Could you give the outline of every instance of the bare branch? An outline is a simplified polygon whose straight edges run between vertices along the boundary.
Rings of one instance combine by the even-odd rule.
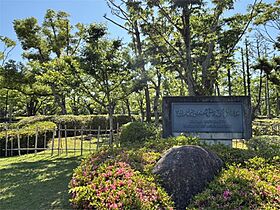
[[[107,20],[120,27],[132,34],[136,33],[131,30],[122,25],[111,19],[107,17],[105,16],[107,15],[102,16]]]

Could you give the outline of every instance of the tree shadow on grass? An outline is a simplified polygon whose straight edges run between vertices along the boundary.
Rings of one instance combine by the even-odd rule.
[[[70,209],[68,191],[68,184],[73,173],[73,169],[77,167],[80,162],[80,158],[74,157],[69,158],[48,158],[30,162],[26,161],[10,164],[5,168],[0,170],[0,209],[10,210],[11,209],[26,209],[30,210],[53,209]]]

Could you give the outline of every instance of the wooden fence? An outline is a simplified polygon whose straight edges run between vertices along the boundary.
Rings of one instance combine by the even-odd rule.
[[[98,129],[86,128],[85,127],[77,128],[76,126],[73,128],[67,128],[65,124],[64,126],[59,124],[54,130],[50,131],[43,131],[43,138],[42,147],[38,147],[40,129],[36,128],[35,135],[35,142],[33,147],[30,143],[30,139],[31,137],[27,134],[26,147],[22,147],[20,134],[17,134],[16,138],[8,136],[8,129],[6,129],[5,136],[5,156],[13,156],[15,151],[20,156],[23,150],[27,155],[31,151],[36,154],[40,151],[51,151],[51,156],[56,155],[54,154],[60,155],[64,152],[67,156],[69,152],[73,152],[75,156],[77,154],[83,155],[84,150],[90,152],[97,151],[103,146],[110,146],[110,131],[114,138],[114,143],[118,143],[120,130],[119,127],[119,123],[117,123],[117,128],[111,131],[108,128],[102,129],[99,125]],[[51,138],[47,138],[47,133],[52,133]],[[13,148],[16,143],[17,147]],[[15,139],[17,142],[13,143]],[[39,140],[42,141],[42,138]]]

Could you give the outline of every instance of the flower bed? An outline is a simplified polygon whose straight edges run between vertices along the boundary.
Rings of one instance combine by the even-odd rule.
[[[128,163],[119,160],[120,156],[113,158],[109,154],[108,152],[103,151],[101,154],[93,156],[82,162],[82,163],[75,171],[72,179],[70,183],[70,191],[71,197],[70,201],[74,209],[127,209],[128,206],[131,209],[172,209],[172,203],[170,198],[163,189],[156,184],[153,177],[141,175],[138,171],[134,170]]]

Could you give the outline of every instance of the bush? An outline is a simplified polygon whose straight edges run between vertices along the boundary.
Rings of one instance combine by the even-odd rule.
[[[257,155],[268,159],[280,154],[280,136],[257,136],[247,141],[246,146],[247,144],[248,149],[254,151]]]
[[[142,144],[147,140],[153,138],[157,138],[158,131],[154,125],[148,123],[136,122],[131,122],[122,126],[121,131],[120,137],[120,141],[121,145],[126,146],[133,146],[136,144]]]
[[[215,144],[217,145],[205,145],[203,146],[209,149],[218,155],[223,161],[226,165],[230,165],[236,163],[234,164],[239,164],[244,165],[246,161],[247,161],[251,158],[255,157],[258,154],[254,151],[245,149],[233,148],[231,148],[225,145],[219,144]]]
[[[70,202],[75,209],[134,209],[172,209],[172,203],[170,198],[160,187],[156,185],[153,178],[141,175],[140,173],[131,168],[131,166],[125,162],[114,160],[111,155],[111,159],[108,152],[103,151],[98,155],[94,155],[83,161],[81,165],[76,169],[69,185],[71,197]]]
[[[165,139],[160,138],[154,139],[152,139],[148,141],[144,144],[145,147],[156,152],[161,152],[161,153],[169,149],[174,146],[194,145],[199,145],[200,143],[199,139],[195,137],[180,135],[176,137],[172,137]]]
[[[253,134],[254,136],[269,135],[279,135],[280,125],[280,120],[279,118],[275,118],[273,119],[257,119],[253,121],[252,126]]]
[[[271,163],[269,163],[263,158],[254,157],[247,162],[244,167],[240,167],[240,165],[231,165],[228,169],[223,171],[217,179],[209,184],[208,188],[203,192],[194,197],[192,202],[187,209],[279,209],[280,201],[280,166],[279,157],[275,157]]]
[[[26,148],[28,139],[28,135],[29,137],[29,147],[33,147],[33,149],[35,145],[35,141],[36,129],[38,129],[38,145],[36,145],[40,148],[43,148],[44,144],[44,136],[46,132],[47,141],[51,138],[53,134],[53,130],[56,128],[56,124],[52,122],[44,121],[46,122],[39,122],[29,125],[23,127],[17,130],[18,129],[10,129],[7,131],[8,139],[8,149],[12,148],[11,147],[11,142],[14,149],[18,148],[17,140],[18,134],[20,138],[20,147],[22,148]],[[6,131],[2,131],[1,133],[0,131],[0,156],[4,156],[5,154]],[[13,155],[19,154],[15,151],[14,150]],[[23,155],[26,151],[20,151]],[[8,154],[11,155],[11,152]]]

